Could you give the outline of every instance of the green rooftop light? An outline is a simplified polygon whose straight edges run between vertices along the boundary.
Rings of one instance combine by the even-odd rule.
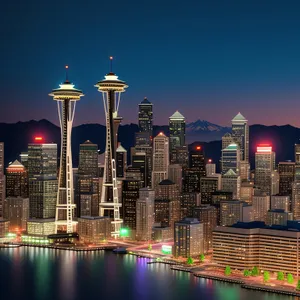
[[[127,228],[121,228],[120,231],[120,236],[123,237],[128,237],[129,235],[129,229]]]

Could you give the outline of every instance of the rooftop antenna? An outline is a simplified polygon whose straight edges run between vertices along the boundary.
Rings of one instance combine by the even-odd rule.
[[[66,72],[66,82],[69,82],[68,77],[68,70],[69,66],[67,65],[65,66]]]
[[[114,57],[110,56],[110,73],[114,73],[112,71],[112,66],[113,58]]]

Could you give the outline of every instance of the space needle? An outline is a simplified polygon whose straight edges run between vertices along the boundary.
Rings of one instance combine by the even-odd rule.
[[[128,87],[124,81],[119,80],[117,75],[112,72],[112,63],[113,57],[110,57],[110,72],[106,75],[104,79],[100,81],[94,86],[98,88],[98,91],[102,93],[106,120],[106,139],[105,160],[103,182],[100,207],[100,216],[109,216],[113,218],[112,224],[114,228],[112,234],[114,238],[119,237],[121,225],[123,221],[120,217],[120,209],[122,205],[118,194],[116,170],[116,150],[117,144],[118,128],[122,118],[118,116],[118,111],[121,98],[121,94]]]
[[[77,222],[73,220],[75,207],[74,200],[73,177],[71,144],[71,138],[72,126],[75,113],[76,102],[84,95],[81,90],[76,89],[72,83],[68,79],[68,66],[66,66],[66,79],[64,83],[62,83],[58,89],[54,89],[49,95],[57,102],[58,108],[58,113],[61,131],[61,146],[60,163],[58,187],[55,223],[55,233],[62,232],[73,233],[75,229]]]

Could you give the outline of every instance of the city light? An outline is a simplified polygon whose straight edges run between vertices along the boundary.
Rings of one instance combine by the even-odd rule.
[[[197,150],[201,150],[201,146],[197,146],[196,149]]]
[[[161,250],[163,254],[172,254],[172,246],[168,245],[162,245],[162,246]]]
[[[128,237],[129,235],[129,229],[127,228],[121,228],[120,231],[120,237]]]
[[[43,141],[43,137],[41,136],[35,136],[34,140],[38,142],[39,141]]]

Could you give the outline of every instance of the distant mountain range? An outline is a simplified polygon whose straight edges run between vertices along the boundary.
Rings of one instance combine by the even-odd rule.
[[[11,161],[19,157],[20,152],[27,151],[27,144],[34,141],[34,136],[38,135],[42,135],[47,142],[52,142],[60,144],[60,128],[46,120],[35,121],[21,122],[11,124],[5,123],[0,123],[0,141],[5,142],[5,167]],[[279,126],[252,125],[250,128],[250,160],[253,167],[254,161],[255,146],[259,143],[271,143],[276,153],[276,161],[294,160],[294,144],[299,142],[300,136],[300,129],[289,125]],[[199,121],[187,124],[186,134],[188,143],[198,142],[203,145],[207,157],[211,158],[218,164],[221,154],[221,136],[227,132],[230,132],[230,128],[217,125],[206,121],[198,120]],[[83,124],[73,128],[72,139],[72,146],[74,166],[78,165],[79,144],[89,140],[99,145],[100,152],[105,151],[105,134],[106,136],[105,126],[98,124]],[[120,125],[119,132],[119,140],[127,150],[134,145],[134,138],[135,134],[138,130],[138,126],[135,124]],[[168,135],[169,133],[168,126],[154,126],[154,136],[161,131]]]

